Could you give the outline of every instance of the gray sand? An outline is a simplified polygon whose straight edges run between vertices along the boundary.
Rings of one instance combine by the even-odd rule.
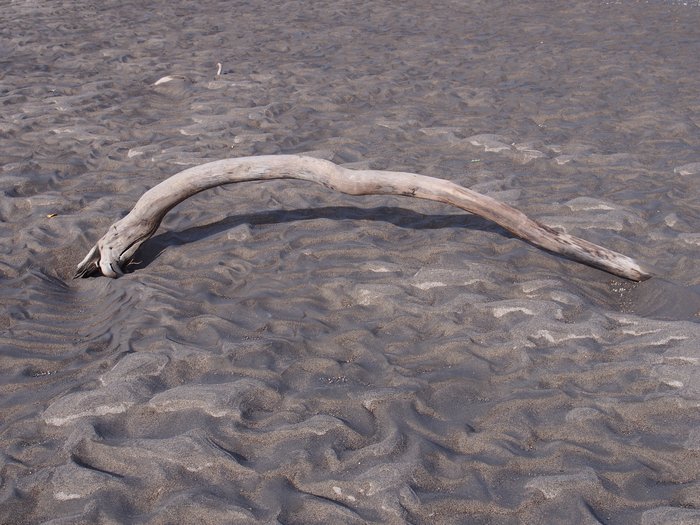
[[[700,524],[700,199],[697,192],[700,173],[700,9],[695,2],[344,2],[108,2],[10,2],[0,13],[0,491],[0,524],[167,523],[664,524]],[[139,262],[123,278],[71,280],[75,265],[110,224],[127,212],[146,188],[189,166],[225,157],[302,152],[346,165],[408,171],[446,178],[515,205],[534,218],[655,266],[659,276],[641,284],[629,283],[534,248],[487,221],[438,204],[397,197],[348,197],[299,181],[243,184],[205,192],[178,206],[136,256]]]

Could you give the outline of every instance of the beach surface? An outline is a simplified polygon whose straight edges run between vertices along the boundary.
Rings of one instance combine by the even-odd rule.
[[[700,524],[700,9],[698,2],[304,1],[12,1],[0,13],[0,523],[5,524],[554,524]],[[76,265],[113,222],[126,214],[144,191],[187,167],[229,157],[292,153],[324,158],[348,167],[407,171],[447,179],[508,203],[545,224],[631,256],[655,269],[655,278],[635,284],[537,249],[486,220],[437,203],[402,197],[343,195],[301,180],[242,183],[203,192],[174,208],[122,278],[72,279]]]

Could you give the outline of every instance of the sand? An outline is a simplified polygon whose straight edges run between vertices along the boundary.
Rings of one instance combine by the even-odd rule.
[[[639,524],[700,524],[700,199],[697,192],[700,173],[700,8],[697,2],[345,2],[108,2],[11,1],[0,12],[0,385],[0,524],[188,523]],[[398,197],[349,197],[298,180],[243,184],[204,192],[173,209],[124,277],[72,280],[75,266],[111,223],[125,214],[145,190],[184,168],[223,157],[300,152],[345,165],[415,172],[451,180],[515,205],[531,217],[653,265],[658,277],[636,285],[534,248],[485,220],[436,203]]]

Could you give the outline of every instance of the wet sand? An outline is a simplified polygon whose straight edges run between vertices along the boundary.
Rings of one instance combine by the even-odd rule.
[[[700,199],[697,192],[700,173],[700,8],[696,2],[351,2],[204,2],[190,3],[144,2],[12,1],[0,14],[0,438],[0,524],[168,523],[661,524],[700,524]],[[536,249],[487,221],[439,204],[398,197],[349,197],[299,180],[241,184],[204,192],[173,209],[123,278],[71,279],[75,266],[111,223],[125,214],[145,190],[186,167],[223,157],[301,152],[345,165],[415,172],[448,179],[509,203],[544,223],[629,255],[656,269],[658,277],[637,285]]]

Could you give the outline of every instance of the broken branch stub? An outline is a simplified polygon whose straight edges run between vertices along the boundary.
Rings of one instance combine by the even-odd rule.
[[[186,169],[167,179],[143,194],[129,214],[112,225],[77,267],[76,278],[99,274],[114,278],[122,274],[122,269],[130,260],[140,245],[154,234],[166,213],[180,202],[202,191],[221,185],[246,181],[285,179],[297,179],[315,182],[333,190],[352,195],[398,195],[442,202],[491,220],[517,236],[539,247],[621,277],[636,281],[648,279],[652,274],[631,258],[587,241],[555,230],[529,218],[519,211],[490,197],[478,193],[446,180],[411,173],[387,171],[347,169],[325,160],[297,155],[275,155],[236,158],[217,161]]]

